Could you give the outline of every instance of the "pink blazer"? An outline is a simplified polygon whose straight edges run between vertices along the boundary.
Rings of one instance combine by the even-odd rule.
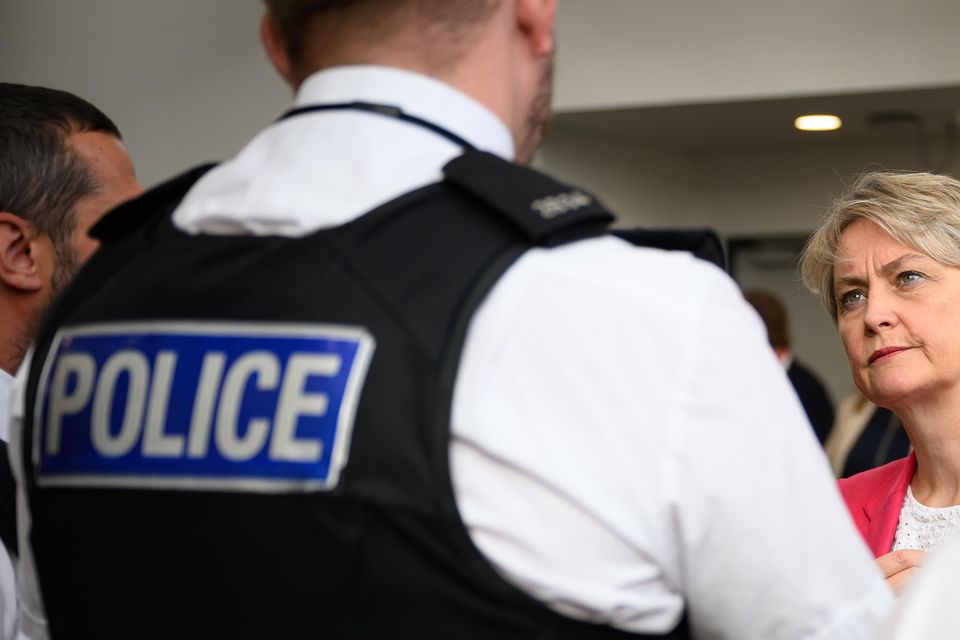
[[[860,533],[876,557],[889,553],[893,544],[900,513],[907,489],[911,481],[917,466],[915,454],[912,453],[906,457],[844,479],[839,480],[839,488],[856,525]]]

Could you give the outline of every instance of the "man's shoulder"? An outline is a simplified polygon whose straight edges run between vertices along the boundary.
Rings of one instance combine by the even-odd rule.
[[[589,279],[598,281],[599,285],[627,289],[634,292],[676,288],[681,286],[710,287],[718,286],[736,293],[736,286],[727,274],[713,263],[697,258],[687,251],[669,250],[650,246],[636,245],[622,238],[610,234],[583,240],[555,248],[530,250],[524,260],[538,270],[575,279]]]
[[[656,330],[680,337],[690,331],[711,313],[724,309],[737,309],[736,316],[748,323],[750,314],[736,286],[726,273],[710,262],[698,259],[686,252],[636,246],[618,237],[607,235],[552,248],[535,248],[528,251],[511,267],[497,287],[499,291],[512,290],[514,295],[506,297],[527,310],[532,304],[567,310],[564,314],[596,320],[597,314],[621,318],[627,331]]]

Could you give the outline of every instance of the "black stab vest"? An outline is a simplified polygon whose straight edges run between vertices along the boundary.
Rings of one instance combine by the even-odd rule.
[[[469,152],[446,166],[444,182],[418,189],[347,224],[298,238],[188,235],[173,227],[171,214],[204,167],[154,189],[106,217],[93,231],[104,243],[48,315],[41,327],[28,383],[23,460],[33,524],[30,535],[52,637],[265,638],[609,638],[638,636],[561,616],[506,582],[473,545],[457,512],[448,467],[449,419],[454,380],[467,326],[477,306],[504,271],[531,246],[551,246],[604,233],[611,217],[593,198],[532,171],[479,152]],[[246,491],[234,488],[174,485],[141,486],[136,471],[107,485],[93,483],[49,484],[36,461],[48,439],[53,388],[63,397],[78,395],[77,382],[54,381],[56,332],[92,326],[138,326],[140,322],[267,326],[273,323],[362,327],[376,342],[359,390],[346,464],[333,486],[300,490]],[[700,244],[716,252],[716,240],[705,234],[644,235],[643,240],[690,248]],[[685,622],[667,637],[688,638]],[[74,455],[66,444],[56,455]]]

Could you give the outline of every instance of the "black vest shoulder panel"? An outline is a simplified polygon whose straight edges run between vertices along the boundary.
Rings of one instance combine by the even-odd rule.
[[[457,513],[447,462],[451,397],[465,331],[475,309],[503,272],[530,246],[547,246],[603,233],[611,217],[592,196],[486,154],[471,151],[446,167],[447,180],[408,194],[348,224],[298,238],[188,235],[173,227],[170,216],[203,168],[168,183],[110,214],[93,231],[104,242],[42,324],[29,379],[23,457],[33,524],[30,536],[52,637],[604,638],[637,637],[613,629],[571,620],[552,611],[503,580],[473,545]],[[337,427],[353,430],[331,448],[346,464],[318,480],[303,433],[306,423],[295,421],[285,440],[278,435],[288,396],[296,416],[324,415],[338,401]],[[320,406],[308,375],[296,378],[286,340],[312,340],[315,328],[321,336],[318,354],[297,361],[319,379],[360,360],[338,346],[365,348],[369,364],[351,369],[342,392]],[[261,451],[248,448],[265,432]],[[192,387],[182,377],[200,370]],[[684,624],[669,637],[687,637]]]

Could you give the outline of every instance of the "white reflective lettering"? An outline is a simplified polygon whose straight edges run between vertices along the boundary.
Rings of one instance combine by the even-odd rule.
[[[278,383],[280,368],[277,358],[270,353],[261,351],[250,353],[238,359],[230,368],[226,376],[219,405],[215,435],[217,447],[222,455],[229,460],[242,461],[251,459],[263,448],[270,428],[269,420],[262,418],[251,419],[246,428],[246,434],[242,439],[239,435],[238,416],[243,393],[249,378],[255,375],[257,389],[262,390],[276,389]]]
[[[55,456],[60,452],[62,420],[64,415],[77,413],[87,405],[92,391],[96,372],[96,363],[93,357],[85,353],[63,355],[58,361],[49,395],[48,415],[46,433],[46,454]],[[68,394],[67,386],[72,375],[76,377],[76,383],[72,392]]]
[[[289,360],[283,379],[270,447],[270,459],[300,462],[319,461],[322,453],[322,442],[315,439],[296,439],[297,422],[301,416],[321,416],[325,414],[328,406],[328,395],[321,393],[306,393],[304,388],[307,378],[311,376],[331,377],[337,375],[343,363],[338,355],[293,354]]]
[[[171,383],[177,360],[177,354],[172,351],[159,351],[155,364],[150,389],[142,451],[145,456],[162,457],[182,457],[184,448],[184,436],[176,434],[172,435],[164,433],[167,419],[167,412],[170,400]]]
[[[592,198],[579,190],[550,196],[534,201],[530,207],[545,219],[551,219],[592,204]]]
[[[120,350],[108,359],[99,375],[94,396],[92,423],[93,444],[97,452],[107,457],[120,457],[129,453],[136,443],[140,434],[144,411],[149,375],[149,363],[141,352],[131,350]],[[111,412],[118,379],[123,374],[128,375],[128,389],[119,433],[115,436],[111,433]]]
[[[214,404],[223,374],[226,357],[223,352],[211,352],[205,354],[202,366],[191,420],[188,447],[188,457],[193,458],[204,458],[208,452]]]

